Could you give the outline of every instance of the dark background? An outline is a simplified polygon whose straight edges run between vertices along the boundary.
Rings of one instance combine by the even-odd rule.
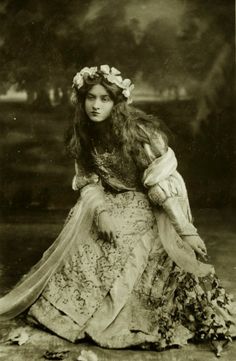
[[[1,95],[0,108],[0,172],[0,204],[3,218],[12,212],[50,211],[70,208],[78,197],[71,189],[71,180],[73,176],[73,160],[68,158],[64,149],[64,134],[73,117],[73,109],[69,101],[72,77],[81,67],[108,64],[119,69],[135,83],[134,104],[150,113],[156,114],[165,121],[172,133],[171,145],[176,152],[179,163],[179,169],[186,181],[192,206],[216,208],[234,208],[236,195],[235,173],[234,64],[234,2],[230,0],[146,0],[95,0],[46,0],[6,0],[0,2],[0,91]],[[19,101],[14,91],[23,91],[24,101]]]
[[[224,287],[236,296],[235,283],[235,218],[233,210],[236,201],[234,91],[234,1],[225,0],[0,0],[0,296],[8,292],[16,283],[40,258],[59,233],[69,209],[76,202],[77,194],[70,189],[73,172],[73,160],[66,156],[64,148],[64,133],[73,118],[73,109],[69,102],[72,77],[81,67],[108,64],[121,70],[124,76],[131,78],[135,84],[134,103],[148,112],[156,114],[164,120],[173,134],[171,144],[176,152],[180,170],[187,184],[196,225],[208,249],[209,262],[214,265]],[[17,358],[38,360],[47,349],[70,349],[68,345],[58,344],[46,334],[44,339],[33,338],[34,347],[20,347]],[[193,359],[211,359],[208,348],[192,349],[162,356],[168,359],[188,359],[190,354]],[[132,359],[134,351],[120,351],[102,350],[101,357],[109,359]],[[235,360],[235,348],[230,348],[225,356],[229,360]],[[135,354],[135,358],[142,359],[151,357],[150,353]],[[8,359],[14,359],[15,349],[11,348]],[[8,327],[15,329],[15,324],[9,323]],[[100,355],[97,347],[95,352]]]

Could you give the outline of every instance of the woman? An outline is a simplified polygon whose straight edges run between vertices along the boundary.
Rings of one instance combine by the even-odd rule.
[[[212,266],[198,260],[206,258],[206,247],[193,224],[184,181],[176,169],[177,163],[173,150],[168,147],[167,138],[159,120],[130,106],[130,97],[133,86],[128,78],[123,80],[119,71],[106,65],[98,67],[84,68],[74,77],[72,98],[76,108],[74,126],[68,140],[68,149],[75,159],[76,172],[72,186],[80,195],[79,200],[71,211],[59,237],[45,253],[42,258],[11,292],[0,300],[0,316],[2,320],[14,317],[26,310],[30,321],[41,325],[73,343],[87,336],[103,347],[122,348],[138,345],[143,348],[161,349],[174,345],[183,345],[189,340],[230,340],[234,323],[230,298],[219,285]]]

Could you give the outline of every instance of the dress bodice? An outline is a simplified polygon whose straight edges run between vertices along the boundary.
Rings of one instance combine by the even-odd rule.
[[[111,151],[106,151],[102,153],[98,153],[95,148],[92,154],[94,160],[95,168],[96,173],[102,178],[103,183],[107,184],[117,191],[128,190],[138,190],[142,189],[141,176],[140,171],[131,157],[128,159],[123,156],[121,149],[116,147]]]
[[[104,186],[108,186],[117,191],[132,190],[143,191],[144,187],[142,181],[143,174],[145,170],[154,159],[166,152],[167,148],[166,140],[160,131],[148,123],[144,125],[137,123],[134,128],[125,141],[123,145],[116,139],[111,137],[109,129],[97,127],[91,134],[88,161],[92,161],[92,173],[100,177]],[[79,189],[90,182],[91,178],[91,174],[86,174],[86,166],[82,171],[76,170],[78,187],[72,189]],[[79,161],[78,159],[77,163],[79,168]],[[82,184],[80,180],[82,174]],[[126,154],[128,155],[124,155],[124,149]],[[92,178],[92,183],[95,181]]]

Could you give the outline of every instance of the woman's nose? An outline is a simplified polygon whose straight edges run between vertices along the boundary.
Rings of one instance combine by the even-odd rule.
[[[93,109],[98,109],[100,107],[100,103],[99,99],[95,99],[93,105]]]

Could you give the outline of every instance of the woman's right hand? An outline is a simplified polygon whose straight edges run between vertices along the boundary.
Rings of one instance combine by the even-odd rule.
[[[107,211],[102,211],[104,212],[101,212],[98,218],[98,222],[97,227],[98,225],[98,230],[101,235],[106,241],[110,241],[114,246],[116,248],[118,244],[117,243],[117,229],[116,224],[113,218],[113,217],[110,216]]]
[[[187,236],[182,236],[182,239],[189,244],[194,251],[206,260],[207,256],[207,250],[204,241],[197,235],[191,235]]]

